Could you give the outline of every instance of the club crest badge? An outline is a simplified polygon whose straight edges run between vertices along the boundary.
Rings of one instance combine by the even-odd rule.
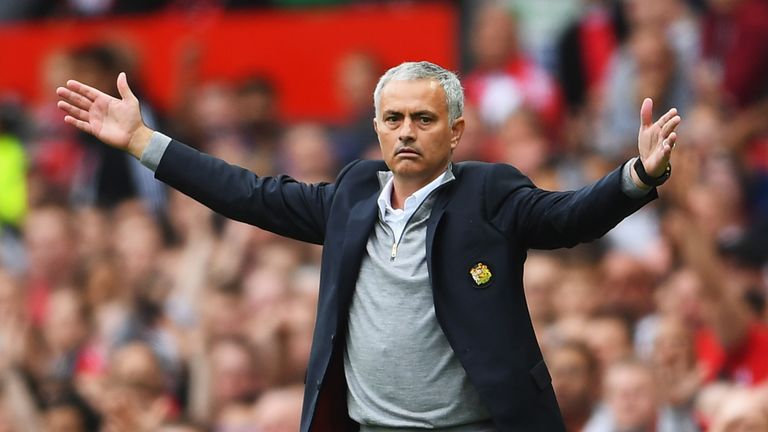
[[[478,263],[470,269],[470,274],[472,278],[477,286],[481,286],[486,284],[492,279],[492,274],[489,268],[486,264],[482,263]]]

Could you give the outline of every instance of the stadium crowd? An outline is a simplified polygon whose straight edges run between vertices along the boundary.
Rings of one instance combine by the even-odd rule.
[[[566,250],[529,253],[524,282],[531,315],[569,432],[768,431],[768,0],[563,0],[537,10],[527,1],[472,5],[466,45],[470,66],[461,73],[467,96],[467,129],[453,159],[512,163],[545,189],[566,190],[588,184],[635,154],[640,102],[652,96],[656,115],[676,106],[683,117],[670,181],[660,189],[660,199],[626,220],[600,241]],[[65,125],[52,100],[40,105],[4,105],[0,116],[0,431],[296,432],[317,299],[320,249],[223,218],[158,182],[138,162]],[[279,93],[267,80],[192,82],[174,110],[161,113],[144,103],[144,120],[177,139],[263,175],[286,173],[304,182],[332,181],[340,168],[355,158],[378,158],[378,144],[372,128],[372,91],[385,66],[372,53],[356,52],[339,64],[337,86],[349,113],[346,124],[282,121],[276,110]],[[49,59],[47,77],[53,87],[72,77],[116,95],[115,76],[128,66],[118,50],[94,43]]]

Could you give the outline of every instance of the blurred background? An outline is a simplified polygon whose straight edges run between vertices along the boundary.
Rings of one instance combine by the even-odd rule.
[[[602,240],[569,250],[529,253],[524,283],[531,314],[569,431],[604,432],[643,431],[768,432],[768,0],[549,0],[545,1],[163,0],[0,0],[0,431],[296,432],[317,299],[320,249],[224,219],[158,182],[136,161],[65,125],[53,89],[73,77],[117,96],[115,77],[123,70],[141,101],[147,124],[204,151],[264,175],[286,173],[304,182],[332,181],[342,166],[356,158],[380,158],[373,126],[372,91],[381,72],[406,60],[431,60],[459,73],[465,87],[467,128],[454,159],[513,163],[542,188],[565,191],[588,184],[635,155],[641,100],[652,96],[655,117],[675,106],[683,116],[671,179],[660,191],[660,199],[623,222]]]

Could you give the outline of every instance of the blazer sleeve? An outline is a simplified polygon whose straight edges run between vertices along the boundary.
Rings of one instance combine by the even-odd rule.
[[[259,177],[255,173],[200,152],[173,139],[165,151],[155,173],[155,177],[224,216],[265,229],[280,235],[311,243],[323,244],[329,210],[335,191],[335,183],[305,184],[283,175],[275,177]]]
[[[485,182],[486,210],[492,224],[510,238],[521,240],[528,248],[541,249],[551,249],[563,247],[572,247],[579,243],[595,240],[605,234],[622,220],[659,196],[655,188],[640,198],[630,198],[621,189],[621,166],[595,183],[575,191],[555,192],[539,189],[525,176],[512,166],[500,164],[494,165]]]

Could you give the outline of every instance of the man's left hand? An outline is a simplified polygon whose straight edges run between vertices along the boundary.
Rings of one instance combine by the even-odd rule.
[[[640,112],[641,123],[638,136],[638,147],[640,158],[647,174],[652,177],[660,177],[665,171],[669,163],[672,150],[674,148],[677,137],[675,130],[682,120],[675,107],[671,109],[655,122],[652,122],[653,101],[647,97],[642,104]]]

